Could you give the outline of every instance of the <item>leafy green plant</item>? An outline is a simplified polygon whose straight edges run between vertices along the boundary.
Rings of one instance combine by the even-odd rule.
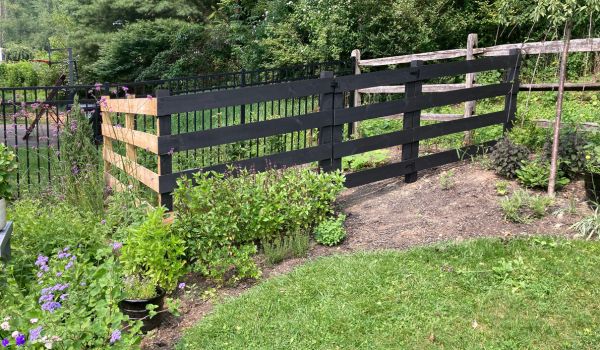
[[[185,274],[185,262],[183,258],[185,254],[186,242],[177,235],[172,232],[169,226],[163,224],[163,215],[166,210],[163,206],[148,212],[147,217],[139,226],[133,226],[129,228],[127,238],[121,250],[120,260],[124,265],[124,270],[127,276],[140,276],[156,286],[160,286],[169,292],[175,289],[179,278]]]
[[[357,171],[365,169],[372,168],[383,165],[387,164],[391,157],[386,154],[389,153],[389,150],[374,150],[376,151],[365,152],[367,153],[358,154],[343,158],[342,162],[342,166],[344,170],[348,170]]]
[[[270,240],[286,232],[296,232],[301,229],[310,227],[321,222],[329,212],[337,194],[342,190],[344,177],[339,171],[331,173],[318,172],[305,168],[270,169],[258,174],[252,167],[250,170],[230,167],[226,173],[197,173],[194,177],[197,186],[192,186],[190,179],[178,179],[178,187],[174,192],[174,203],[176,216],[171,228],[188,243],[187,260],[193,263],[193,268],[219,280],[230,266],[236,266],[239,277],[259,275],[259,270],[250,267],[254,265],[248,256],[255,253],[254,241]],[[241,271],[246,271],[249,275],[242,276]]]
[[[343,226],[346,216],[344,215],[339,215],[337,219],[331,217],[317,226],[314,231],[316,240],[320,243],[325,245],[332,246],[336,245],[342,241],[346,236],[346,232]]]
[[[497,174],[509,177],[513,177],[517,176],[517,172],[522,166],[522,162],[528,159],[528,157],[531,152],[527,147],[514,143],[511,138],[506,136],[501,139],[498,142],[494,147],[490,155],[493,167]]]
[[[267,240],[262,241],[263,250],[267,259],[267,264],[271,266],[280,262],[287,258],[294,256],[299,257],[304,257],[308,251],[309,247],[309,234],[303,230],[299,230],[294,233],[287,235],[282,238],[278,237],[271,242]]]
[[[12,180],[16,172],[18,165],[15,159],[15,155],[13,151],[8,148],[4,143],[0,143],[0,198],[11,198],[13,192],[14,186]]]
[[[533,218],[541,218],[545,216],[548,208],[553,202],[553,198],[542,196],[533,196],[523,190],[518,190],[513,193],[512,196],[506,196],[500,200],[501,208],[503,212],[504,219],[508,221],[528,223],[532,221]]]
[[[574,224],[571,228],[577,230],[580,234],[588,239],[595,235],[600,236],[600,216],[598,212],[599,208],[597,206],[591,215],[586,216],[586,217]]]
[[[495,183],[496,191],[497,194],[502,195],[506,195],[508,192],[509,187],[509,183],[507,181],[503,180]]]
[[[14,266],[9,262],[6,273],[2,276],[7,282],[6,286],[0,290],[0,317],[4,320],[0,333],[1,339],[9,339],[10,347],[21,344],[37,349],[46,348],[67,349],[104,348],[129,349],[141,340],[140,321],[133,322],[120,312],[117,303],[127,296],[123,289],[122,269],[111,249],[104,248],[97,251],[94,258],[76,248],[66,247],[54,253],[52,257],[39,254],[36,262],[31,267],[37,275],[34,282],[21,289],[14,276]],[[16,331],[19,337],[11,336]]]
[[[537,187],[548,188],[550,172],[550,163],[547,161],[542,165],[538,159],[531,161],[523,161],[523,166],[520,170],[516,170],[517,176],[521,181],[521,183],[524,187],[533,188]],[[559,170],[556,177],[555,188],[561,188],[571,181],[565,176],[563,171]],[[559,165],[561,163],[559,159]]]
[[[454,187],[455,185],[451,180],[451,179],[454,174],[454,172],[452,171],[448,171],[447,173],[443,173],[441,176],[440,180],[441,184],[441,188],[444,190],[448,190]]]
[[[559,139],[558,154],[560,161],[558,169],[564,173],[568,177],[573,177],[584,170],[586,163],[586,156],[585,147],[589,142],[589,140],[585,133],[578,131],[572,126],[568,127],[565,126],[560,133]],[[552,137],[550,136],[543,147],[547,159],[550,160],[552,148]]]
[[[147,300],[152,298],[157,295],[156,288],[156,284],[152,282],[147,280],[138,274],[134,276],[129,276],[125,277],[123,290],[127,293],[127,299],[132,300]]]

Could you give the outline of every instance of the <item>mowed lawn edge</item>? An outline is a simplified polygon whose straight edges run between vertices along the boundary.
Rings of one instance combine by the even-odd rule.
[[[600,349],[600,312],[598,298],[600,283],[600,245],[598,241],[568,240],[547,236],[515,239],[480,239],[468,242],[415,248],[407,251],[382,251],[330,256],[309,262],[289,273],[263,282],[240,296],[219,303],[211,314],[185,333],[177,349],[494,349]]]

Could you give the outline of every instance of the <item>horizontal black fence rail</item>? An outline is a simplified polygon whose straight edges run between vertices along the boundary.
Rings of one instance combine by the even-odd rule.
[[[38,184],[45,185],[53,182],[52,168],[54,160],[60,157],[60,140],[57,122],[68,124],[71,117],[67,112],[72,108],[76,95],[87,116],[94,124],[95,134],[100,135],[100,118],[97,102],[103,95],[121,98],[128,94],[138,97],[155,96],[157,90],[168,89],[172,96],[203,93],[214,91],[238,89],[246,87],[269,85],[306,80],[317,79],[321,71],[334,71],[336,76],[353,75],[355,60],[341,60],[296,66],[252,71],[246,71],[162,80],[118,84],[106,83],[88,85],[45,87],[0,87],[0,112],[2,116],[0,135],[0,141],[18,150],[17,155],[20,165],[16,183],[25,185]],[[176,134],[218,128],[222,124],[227,126],[248,121],[265,119],[266,115],[291,116],[299,114],[298,100],[288,99],[275,104],[274,110],[265,110],[265,106],[251,105],[236,109],[207,109],[178,113],[172,116],[172,133]],[[145,132],[154,132],[156,128],[155,119],[140,114],[136,119],[136,129]],[[302,110],[319,108],[316,101],[305,100]],[[210,158],[207,150],[204,158],[204,164],[211,164],[224,158],[219,156]],[[182,158],[177,158],[176,170],[189,164]],[[251,140],[248,144],[257,145],[260,140]],[[306,138],[297,142],[306,143]],[[296,148],[300,146],[292,143]]]
[[[425,156],[419,157],[419,141],[503,123],[505,131],[511,128],[515,119],[517,96],[519,89],[518,72],[521,60],[519,50],[512,50],[510,56],[492,57],[475,60],[428,65],[423,65],[422,61],[414,61],[409,68],[347,76],[335,76],[333,72],[321,72],[319,79],[300,81],[274,85],[248,87],[232,90],[159,97],[156,101],[157,119],[209,109],[214,110],[256,105],[272,106],[274,101],[301,99],[319,95],[318,109],[306,110],[297,115],[250,121],[244,124],[224,125],[219,128],[181,133],[162,134],[157,137],[157,153],[166,163],[173,160],[168,155],[223,146],[297,133],[315,136],[315,144],[294,150],[288,144],[274,152],[264,147],[244,158],[218,164],[160,173],[157,191],[164,199],[176,188],[178,178],[202,171],[224,171],[228,165],[252,167],[261,172],[273,166],[292,166],[315,162],[325,171],[341,169],[343,157],[402,144],[402,158],[399,162],[371,169],[351,173],[346,176],[346,187],[353,187],[405,174],[407,182],[415,182],[419,171],[453,162],[486,152],[497,140],[490,140],[479,144]],[[505,108],[501,111],[463,119],[422,126],[420,122],[420,110],[499,96],[505,97]],[[507,69],[507,82],[497,84],[426,95],[422,94],[422,82],[429,79],[500,69]],[[353,122],[399,114],[404,113],[402,131],[354,140],[344,140],[344,126]],[[406,93],[403,99],[355,107],[346,103],[346,93],[357,89],[406,83]],[[162,203],[170,203],[166,198]]]

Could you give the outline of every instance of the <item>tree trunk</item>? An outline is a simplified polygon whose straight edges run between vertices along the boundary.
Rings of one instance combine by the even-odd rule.
[[[572,20],[570,20],[566,23],[565,32],[566,41],[563,50],[559,78],[559,83],[556,116],[554,127],[554,136],[552,148],[551,163],[548,192],[548,196],[553,196],[556,179],[558,158],[558,152],[560,129],[560,123],[562,111],[562,107],[566,70],[568,51],[572,27]]]

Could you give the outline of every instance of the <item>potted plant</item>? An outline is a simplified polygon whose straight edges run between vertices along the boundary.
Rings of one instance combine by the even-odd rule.
[[[162,320],[162,312],[164,309],[164,304],[166,292],[163,288],[157,286],[152,282],[145,278],[139,275],[126,277],[124,290],[127,294],[127,298],[118,303],[119,308],[123,314],[129,316],[129,319],[135,321],[140,320],[144,323],[141,329],[143,333],[147,332],[159,326]]]
[[[0,230],[5,228],[7,222],[6,217],[6,200],[12,193],[13,186],[11,179],[16,172],[17,164],[14,152],[7,147],[4,143],[0,143]]]
[[[600,146],[593,143],[588,143],[585,147],[586,151],[586,162],[584,168],[584,185],[587,197],[591,201],[593,205],[598,205],[600,202]]]

